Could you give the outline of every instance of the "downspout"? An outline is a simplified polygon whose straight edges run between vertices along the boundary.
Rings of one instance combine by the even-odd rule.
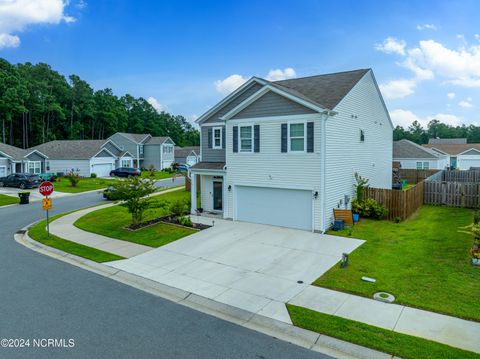
[[[327,139],[326,132],[326,122],[330,116],[336,115],[336,112],[330,110],[326,110],[322,112],[323,117],[321,123],[321,170],[322,174],[320,187],[321,187],[320,203],[321,213],[322,211],[321,220],[321,224],[322,232],[326,232],[326,225],[325,221],[326,213],[326,202],[325,200],[326,192],[326,137]]]

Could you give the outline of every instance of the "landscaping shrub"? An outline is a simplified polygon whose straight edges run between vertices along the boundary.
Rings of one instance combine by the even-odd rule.
[[[381,219],[385,217],[388,213],[388,209],[387,209],[382,205],[373,199],[369,198],[362,202],[360,202],[356,199],[352,201],[352,211],[359,214],[363,217],[368,218]]]
[[[356,194],[356,198],[359,203],[362,203],[364,200],[364,193],[365,189],[368,185],[369,180],[363,177],[356,172],[355,172],[354,176],[356,181],[356,184],[354,184]]]
[[[191,227],[193,226],[193,224],[190,217],[186,216],[182,216],[177,218],[179,223],[184,226]]]
[[[178,217],[184,216],[188,211],[189,205],[188,207],[187,201],[183,200],[178,200],[170,204],[169,209],[169,210],[173,216]]]
[[[78,171],[73,171],[74,170],[67,172],[68,173],[64,176],[69,180],[71,187],[77,187],[77,186],[81,179]]]
[[[478,260],[480,259],[480,224],[473,224],[472,227],[471,231],[474,239],[473,245],[470,253],[471,253],[472,258]]]
[[[97,174],[95,173],[91,173],[90,178],[97,178]]]

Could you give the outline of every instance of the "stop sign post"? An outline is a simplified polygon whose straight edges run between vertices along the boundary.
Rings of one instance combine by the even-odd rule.
[[[52,183],[48,181],[44,181],[46,182],[41,183],[39,187],[39,191],[41,195],[45,197],[46,198],[42,201],[43,209],[46,210],[46,218],[47,236],[49,236],[49,210],[51,207],[51,200],[49,197],[53,192],[54,191],[54,187]]]

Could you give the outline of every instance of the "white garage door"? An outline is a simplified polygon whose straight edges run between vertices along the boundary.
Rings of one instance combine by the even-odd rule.
[[[91,172],[96,174],[99,177],[104,177],[109,176],[110,172],[113,168],[113,164],[111,163],[102,163],[100,164],[93,164]]]
[[[244,221],[308,230],[312,230],[312,192],[304,190],[282,189],[272,188],[241,186],[236,186],[236,219]]]
[[[480,167],[480,159],[466,159],[460,158],[457,160],[459,169],[464,170],[469,170],[471,166],[472,167]]]
[[[6,171],[6,167],[2,166],[0,166],[0,177],[5,177],[7,175]]]
[[[166,160],[162,161],[162,169],[168,168],[171,167],[172,163],[172,161],[170,160]]]

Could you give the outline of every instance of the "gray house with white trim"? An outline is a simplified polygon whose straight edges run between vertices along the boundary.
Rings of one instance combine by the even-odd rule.
[[[267,224],[314,231],[324,231],[332,225],[334,208],[349,208],[354,195],[354,172],[369,179],[372,187],[391,188],[392,178],[392,136],[393,126],[371,68],[351,71],[272,82],[261,78],[253,77],[196,120],[201,129],[201,161],[190,169],[192,184],[191,213],[197,213],[196,181],[200,179],[200,201],[203,212],[211,212],[229,219]]]
[[[44,172],[46,167],[46,161],[48,160],[48,156],[38,150],[34,149],[26,150],[2,143],[0,143],[0,177],[3,177],[13,173],[34,173],[36,174]]]

